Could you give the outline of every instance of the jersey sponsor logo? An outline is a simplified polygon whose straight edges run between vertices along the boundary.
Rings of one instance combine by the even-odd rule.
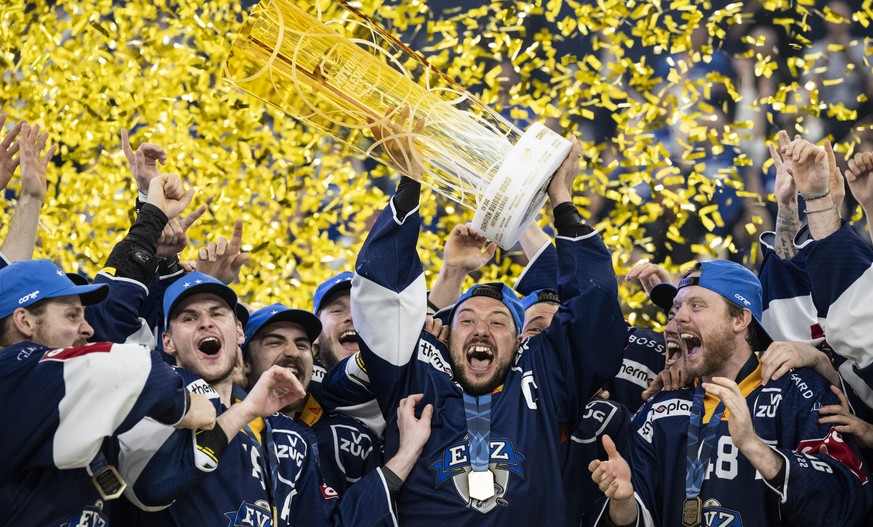
[[[362,462],[367,459],[374,449],[374,446],[369,436],[353,426],[342,424],[332,424],[330,427],[332,435],[334,447],[335,460],[339,469],[346,475],[346,479],[350,482],[354,482],[360,479],[361,474],[349,474],[349,470],[355,468],[348,462],[360,460]]]
[[[51,361],[64,361],[86,355],[92,353],[107,353],[111,351],[113,344],[106,342],[90,343],[83,346],[68,348],[63,348],[47,351],[40,360],[40,362]]]
[[[801,377],[794,373],[791,373],[790,377],[800,391],[802,396],[806,399],[811,399],[814,395],[814,393],[806,383],[806,382],[801,379]]]
[[[825,472],[832,472],[832,468],[828,464],[813,456],[822,452],[822,447],[825,447],[827,454],[847,468],[860,480],[862,484],[866,484],[868,479],[862,468],[863,463],[849,446],[845,442],[840,432],[832,427],[824,438],[801,441],[795,449],[799,454],[795,452],[795,457],[800,465],[805,467],[811,466],[817,470]]]
[[[655,403],[649,411],[646,420],[643,425],[639,428],[638,433],[651,444],[653,435],[654,421],[665,417],[682,416],[689,416],[692,404],[691,401],[683,399],[670,399],[662,402]]]
[[[782,395],[778,389],[764,389],[760,395],[756,398],[754,414],[756,418],[775,418],[779,405],[782,400]]]
[[[418,360],[431,365],[437,370],[445,372],[451,377],[454,375],[451,367],[436,347],[429,342],[423,339],[422,338],[419,342],[418,356],[417,356]]]
[[[96,506],[88,506],[74,516],[68,521],[61,524],[61,527],[107,527],[109,524],[109,520],[102,510],[103,506],[102,500],[98,500]]]
[[[321,366],[317,365],[313,365],[311,378],[311,382],[315,382],[321,384],[322,384],[324,379],[326,375],[326,370]]]
[[[703,525],[707,527],[744,527],[740,513],[737,511],[725,508],[715,499],[707,499],[703,504]]]
[[[302,466],[308,451],[308,444],[304,438],[296,431],[281,429],[273,429],[272,437],[273,439],[275,452],[280,461],[284,458],[295,462],[298,469]]]
[[[616,378],[622,379],[645,388],[647,388],[657,375],[645,365],[639,362],[628,359],[624,359],[619,372],[616,376]]]
[[[338,499],[339,495],[337,491],[323,482],[320,487],[321,494],[324,499]]]
[[[582,444],[591,444],[596,442],[617,413],[619,409],[613,402],[604,400],[587,402],[583,417],[577,429],[571,438],[574,442]]]
[[[632,344],[639,347],[652,349],[663,355],[665,352],[665,347],[662,341],[657,340],[657,339],[644,336],[639,336],[634,333],[629,333],[628,340],[628,348]]]
[[[489,444],[490,449],[489,468],[494,475],[495,485],[495,495],[485,500],[477,500],[469,497],[468,475],[472,470],[469,452],[469,440],[466,433],[462,439],[446,448],[439,459],[431,464],[429,468],[436,472],[436,480],[435,489],[447,481],[451,480],[459,497],[466,503],[467,507],[484,514],[489,512],[498,506],[506,506],[508,502],[505,497],[507,493],[511,474],[524,479],[524,474],[521,466],[525,459],[523,454],[515,450],[510,440],[503,438],[492,437]]]
[[[214,388],[204,380],[198,378],[187,385],[186,388],[190,393],[198,394],[206,396],[211,399],[219,398],[219,396]]]
[[[30,300],[36,299],[40,293],[40,291],[36,290],[20,298],[18,302],[19,304],[20,305]]]
[[[273,527],[272,514],[268,503],[264,500],[259,500],[253,504],[246,501],[242,502],[237,511],[224,513],[229,519],[228,527]]]

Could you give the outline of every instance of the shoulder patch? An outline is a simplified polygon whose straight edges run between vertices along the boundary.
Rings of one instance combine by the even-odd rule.
[[[113,344],[108,342],[89,343],[83,346],[67,348],[61,348],[47,351],[40,360],[40,362],[49,361],[63,361],[93,353],[107,353],[111,351]]]
[[[417,359],[422,362],[428,363],[436,369],[446,373],[451,377],[453,376],[453,372],[449,362],[445,359],[439,349],[425,339],[420,339],[417,354]]]
[[[198,378],[187,385],[186,388],[189,392],[203,395],[210,399],[215,399],[220,398],[216,390],[203,379]]]

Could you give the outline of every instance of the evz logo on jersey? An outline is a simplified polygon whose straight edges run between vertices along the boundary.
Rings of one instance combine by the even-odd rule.
[[[525,458],[523,454],[515,450],[511,442],[507,439],[492,437],[490,441],[490,448],[489,469],[494,474],[495,486],[495,495],[485,500],[477,500],[469,497],[468,475],[472,470],[469,452],[469,440],[466,434],[461,440],[445,449],[441,458],[428,467],[436,472],[436,487],[440,486],[448,480],[452,480],[456,491],[461,499],[470,507],[483,514],[490,511],[499,505],[505,506],[508,502],[505,498],[508,488],[511,473],[524,479],[524,475],[521,465]]]
[[[360,474],[350,474],[348,470],[355,468],[342,461],[360,460],[362,463],[373,452],[374,446],[369,436],[353,426],[341,424],[334,424],[330,426],[333,438],[335,457],[338,468],[345,474],[348,482],[354,482],[360,480]]]
[[[259,500],[254,504],[244,501],[240,506],[238,510],[234,512],[224,513],[230,521],[227,527],[272,527],[272,516],[269,505],[266,501]]]
[[[90,506],[86,507],[79,513],[67,522],[62,524],[62,527],[105,527],[109,525],[109,521],[106,515],[103,514],[102,509],[102,502],[98,502],[97,506]]]
[[[707,499],[703,505],[703,525],[707,527],[744,527],[740,513],[736,511],[722,507],[720,503],[714,499]]]

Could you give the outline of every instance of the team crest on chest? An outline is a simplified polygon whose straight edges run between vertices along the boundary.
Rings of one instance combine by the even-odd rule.
[[[714,499],[707,499],[703,504],[703,525],[707,527],[743,527],[742,517],[738,511],[733,510],[722,507],[720,503]]]
[[[258,500],[253,504],[246,501],[242,503],[237,511],[233,512],[225,513],[230,521],[227,527],[248,527],[252,526],[259,527],[272,527],[273,525],[269,504],[263,500]]]
[[[94,506],[87,506],[79,513],[67,522],[62,524],[63,527],[105,527],[109,525],[109,521],[107,517],[103,512],[103,500],[97,500]]]
[[[430,465],[430,469],[436,471],[436,489],[451,479],[454,487],[460,498],[471,508],[483,514],[489,512],[499,505],[503,506],[507,505],[507,495],[512,473],[524,480],[522,465],[525,459],[523,454],[515,450],[511,442],[507,439],[492,437],[490,441],[489,469],[494,475],[495,495],[485,500],[478,500],[470,497],[469,490],[468,475],[472,470],[468,437],[466,433],[462,439],[444,450],[441,457]]]
[[[347,477],[350,482],[356,481],[361,478],[348,478],[348,470],[353,467],[346,467],[342,460],[359,459],[362,463],[373,452],[374,446],[369,436],[353,426],[341,424],[332,424],[330,428],[332,433],[335,453],[335,459],[338,467]]]

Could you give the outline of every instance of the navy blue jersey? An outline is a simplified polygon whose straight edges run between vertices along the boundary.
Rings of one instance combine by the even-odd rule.
[[[565,441],[566,457],[562,474],[567,500],[568,525],[576,526],[588,524],[590,519],[597,516],[605,499],[598,487],[592,480],[588,466],[593,459],[606,460],[608,456],[602,447],[602,439],[605,434],[613,440],[620,454],[627,457],[627,448],[631,441],[633,431],[630,425],[631,412],[619,403],[608,400],[595,399],[587,404],[582,417]]]
[[[663,334],[647,329],[631,326],[627,328],[629,334],[622,365],[616,377],[602,387],[610,392],[610,398],[624,405],[633,413],[642,405],[642,393],[664,368],[666,351]],[[543,246],[527,265],[515,284],[515,289],[521,294],[525,296],[539,289],[557,289],[558,263],[556,247],[549,242]]]
[[[380,471],[374,471],[359,488],[352,489],[342,498],[326,484],[321,476],[310,430],[280,413],[253,421],[234,437],[216,465],[197,455],[193,432],[160,427],[146,421],[120,437],[122,472],[129,484],[126,497],[143,510],[156,512],[138,515],[140,524],[148,527],[168,525],[217,525],[269,527],[297,525],[388,525],[394,523],[389,492]],[[214,389],[203,380],[187,371],[179,369],[190,391],[210,397],[219,415],[226,410]]]
[[[359,255],[352,290],[352,312],[361,345],[360,361],[346,361],[345,366],[364,371],[388,424],[385,441],[386,458],[398,449],[396,410],[400,400],[410,394],[424,393],[421,405],[434,404],[431,436],[398,497],[398,509],[402,525],[480,525],[483,521],[517,525],[533,524],[558,525],[566,524],[566,504],[561,479],[560,435],[566,423],[575,423],[588,399],[618,370],[627,335],[617,299],[616,282],[609,253],[596,233],[574,239],[558,238],[559,279],[558,290],[563,302],[548,330],[522,343],[501,388],[493,395],[490,428],[490,470],[494,473],[496,496],[482,501],[469,498],[466,475],[471,469],[462,388],[453,382],[447,347],[422,330],[427,310],[424,277],[416,248],[421,219],[415,211],[400,221],[389,207],[379,216]],[[358,380],[342,371],[328,377],[322,391],[327,392]]]
[[[786,463],[785,482],[781,490],[772,488],[733,444],[729,431],[729,414],[723,417],[717,429],[708,466],[700,492],[705,526],[819,526],[832,525],[847,526],[866,525],[873,500],[866,468],[862,466],[854,440],[849,436],[843,436],[828,424],[818,424],[818,407],[838,402],[825,379],[810,369],[796,369],[763,387],[760,382],[761,365],[753,355],[744,371],[753,370],[738,383],[748,405],[755,431]],[[633,472],[633,484],[641,511],[639,525],[682,525],[682,504],[685,496],[688,425],[694,388],[686,388],[676,391],[658,393],[649,400],[634,417],[635,432],[628,459]],[[707,417],[711,416],[718,400],[708,395],[704,402]],[[819,453],[822,445],[827,446],[828,454]]]
[[[155,354],[141,346],[97,343],[79,347],[52,350],[29,342],[4,348],[0,355],[0,397],[5,401],[2,420],[4,429],[0,437],[0,508],[5,518],[17,525],[57,526],[62,525],[106,525],[105,505],[85,468],[111,438],[130,429],[147,416],[161,423],[174,424],[182,418],[187,410],[187,399],[182,379]]]
[[[610,398],[624,405],[633,414],[643,403],[642,394],[665,367],[665,354],[666,350],[663,334],[649,329],[628,326],[628,341],[624,354],[621,367],[615,378],[610,380],[604,387],[610,394]]]
[[[148,287],[133,279],[115,277],[105,272],[100,272],[95,276],[93,284],[108,284],[108,295],[104,301],[93,305],[87,306],[85,312],[86,319],[94,329],[92,340],[141,344],[153,349],[156,344],[156,337],[146,320],[140,317],[141,306],[149,294]]]

